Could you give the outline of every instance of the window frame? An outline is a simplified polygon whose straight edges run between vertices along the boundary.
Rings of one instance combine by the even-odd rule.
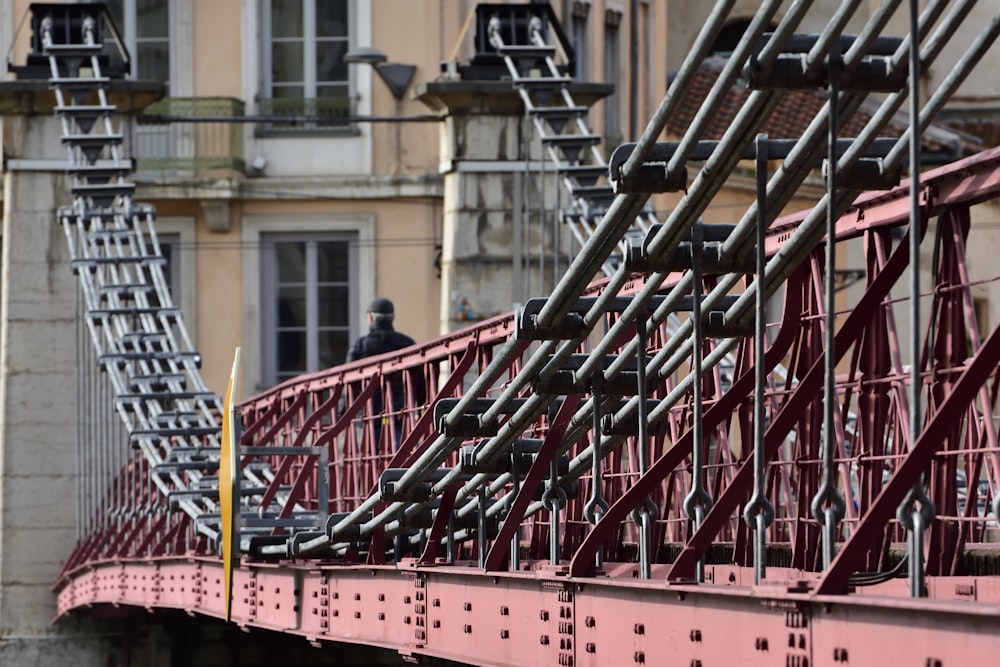
[[[589,0],[573,0],[570,18],[570,39],[573,45],[575,57],[575,67],[574,78],[579,82],[589,80],[590,74],[589,59],[590,37],[590,28],[589,17],[591,6]]]
[[[340,100],[338,96],[319,97],[317,91],[319,85],[316,68],[316,51],[317,39],[314,21],[304,20],[303,33],[303,94],[300,98],[292,97],[275,98],[273,92],[272,67],[273,63],[271,11],[272,0],[265,0],[259,3],[258,21],[261,46],[259,56],[260,64],[257,101],[258,111],[261,115],[282,115],[319,116],[325,112],[342,110],[349,116],[354,115],[358,91],[354,69],[347,66],[346,92],[342,106],[320,100]],[[286,135],[307,136],[311,134],[326,135],[355,135],[360,132],[354,123],[338,123],[334,120],[329,123],[301,123],[293,126],[264,123],[255,124],[254,133],[261,137]],[[346,42],[348,51],[356,46],[359,20],[356,0],[345,0],[347,8],[347,31]],[[303,0],[303,18],[315,13],[316,4],[325,0]],[[336,118],[336,113],[332,113],[330,118]]]
[[[168,20],[167,31],[168,59],[168,79],[164,82],[167,87],[167,97],[178,95],[181,65],[178,57],[182,50],[178,36],[179,14],[186,9],[190,10],[189,4],[192,0],[166,0]],[[118,26],[125,46],[130,56],[130,74],[133,79],[138,79],[138,47],[139,39],[137,34],[138,16],[136,0],[122,0],[123,25]]]
[[[616,83],[615,88],[604,100],[603,132],[605,143],[605,147],[609,154],[617,144],[623,140],[623,135],[621,119],[621,97],[619,93],[622,70],[621,41],[621,13],[608,10],[605,15],[604,30],[604,48],[603,59],[604,81],[608,83]]]
[[[366,305],[375,297],[375,214],[358,213],[248,215],[243,218],[242,268],[243,288],[243,337],[245,386],[249,392],[260,392],[266,387],[265,366],[266,343],[264,339],[263,264],[263,242],[269,234],[293,235],[356,234],[357,246],[357,275],[352,277],[352,283],[356,291],[355,312],[351,313],[351,330],[349,335],[352,341],[360,334]]]
[[[186,329],[194,341],[197,330],[197,286],[196,237],[196,221],[193,217],[169,216],[158,218],[155,223],[158,240],[162,246],[166,243],[171,245],[171,278],[172,298],[173,304],[181,309]]]
[[[359,271],[357,234],[349,232],[296,233],[268,232],[261,235],[261,337],[262,383],[266,386],[275,386],[286,379],[279,378],[277,346],[279,333],[278,314],[272,306],[277,300],[279,286],[276,243],[305,243],[304,294],[306,303],[305,322],[305,369],[296,374],[316,372],[325,368],[320,364],[318,338],[320,330],[319,319],[318,243],[325,242],[347,243],[348,265],[347,270],[348,302],[347,350],[361,327],[357,320]]]

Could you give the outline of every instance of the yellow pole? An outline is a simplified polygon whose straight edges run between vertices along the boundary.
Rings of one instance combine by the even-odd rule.
[[[233,508],[234,498],[238,498],[238,449],[237,434],[239,429],[235,428],[233,405],[237,383],[240,348],[236,347],[233,365],[224,399],[220,448],[219,485],[222,538],[222,553],[224,572],[224,578],[226,621],[231,621],[232,583],[232,572],[234,564],[234,538],[239,540],[239,508],[234,512]],[[238,551],[234,565],[238,566]]]

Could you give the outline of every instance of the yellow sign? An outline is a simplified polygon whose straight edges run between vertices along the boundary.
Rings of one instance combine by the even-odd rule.
[[[222,419],[222,430],[220,446],[220,460],[218,480],[220,502],[226,621],[231,621],[232,583],[232,571],[235,563],[238,568],[239,540],[239,523],[238,486],[239,474],[238,433],[239,429],[236,424],[233,406],[237,383],[240,348],[236,348],[232,370],[224,399]],[[234,498],[238,504],[234,512]],[[236,556],[234,563],[234,552]]]

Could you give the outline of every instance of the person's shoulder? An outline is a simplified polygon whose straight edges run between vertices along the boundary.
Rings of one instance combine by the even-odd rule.
[[[348,362],[357,360],[365,356],[366,339],[369,337],[365,334],[356,339],[348,350],[347,359]]]
[[[403,333],[398,331],[394,331],[397,344],[401,347],[415,345],[415,340],[411,337]]]

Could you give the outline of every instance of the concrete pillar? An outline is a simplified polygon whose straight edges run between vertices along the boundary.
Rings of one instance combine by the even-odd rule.
[[[541,146],[532,124],[525,119],[523,102],[508,81],[439,80],[422,84],[416,94],[420,100],[443,116],[440,140],[441,169],[444,174],[443,237],[441,263],[441,333],[446,333],[475,321],[510,311],[527,298],[548,294],[554,282],[555,266],[565,269],[573,251],[568,232],[556,224],[556,181],[549,164],[544,179],[541,172]],[[577,104],[590,105],[613,90],[610,84],[575,84],[571,91]]]
[[[61,143],[61,126],[52,114],[52,93],[44,81],[0,81],[0,114],[3,160],[2,287],[0,294],[0,665],[110,665],[109,656],[118,655],[125,638],[117,625],[88,621],[53,624],[56,601],[51,588],[76,540],[77,419],[76,280],[71,271],[67,241],[56,216],[57,207],[71,202],[64,170],[68,155]],[[127,93],[117,101],[130,109],[155,97],[148,89],[143,95]],[[122,130],[129,132],[127,119]]]

